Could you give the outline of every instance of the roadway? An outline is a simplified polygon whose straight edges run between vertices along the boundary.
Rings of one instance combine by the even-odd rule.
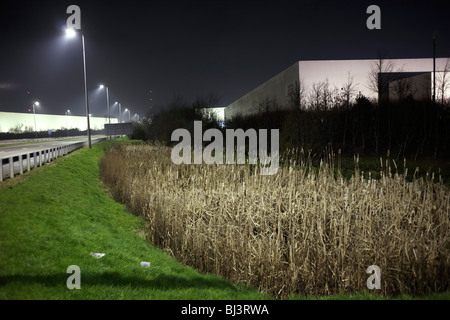
[[[40,164],[38,155],[35,159],[34,155],[46,150],[56,150],[53,152],[48,152],[46,156],[53,160],[53,159],[62,155],[64,150],[64,153],[68,153],[89,143],[86,137],[75,137],[73,138],[66,138],[62,139],[54,138],[34,140],[33,139],[15,140],[4,141],[0,142],[0,156],[2,171],[0,174],[0,179],[10,175],[11,169],[9,162],[12,157],[13,161],[14,174],[26,171],[28,167],[33,167]],[[91,143],[93,144],[108,138],[105,136],[91,136]],[[43,155],[43,163],[50,161]],[[22,156],[22,166],[20,166],[19,156]],[[29,158],[29,163],[27,163],[27,154]],[[65,149],[60,149],[65,146],[67,146]],[[62,151],[58,153],[58,149]]]

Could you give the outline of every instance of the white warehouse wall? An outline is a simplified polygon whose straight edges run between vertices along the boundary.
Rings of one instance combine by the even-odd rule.
[[[360,92],[365,96],[369,98],[378,98],[376,94],[369,89],[369,74],[372,66],[377,63],[377,59],[368,59],[364,60],[336,60],[314,61],[299,61],[300,78],[307,91],[311,90],[314,83],[322,82],[328,80],[330,85],[339,88],[348,81],[348,76],[353,77],[353,81],[356,93]],[[433,72],[433,59],[429,58],[421,59],[388,59],[385,61],[394,63],[394,72],[428,72]],[[436,71],[444,70],[447,58],[436,58]]]
[[[203,108],[202,111],[204,116],[212,115],[216,115],[215,116],[218,122],[224,122],[225,118],[225,113],[224,115],[225,109],[225,107],[218,107],[214,108]]]
[[[81,131],[87,130],[87,120],[86,116],[73,116],[42,114],[36,114],[36,131],[47,131],[49,130],[54,131],[62,129],[75,129],[77,128]],[[21,128],[21,131],[30,131],[34,132],[34,113],[22,113],[0,112],[0,132],[10,132],[12,128]],[[104,124],[108,122],[108,118],[98,117],[90,117],[90,126],[91,130],[100,130],[104,129]],[[111,118],[111,123],[118,123],[118,118]]]
[[[378,59],[366,59],[362,60],[307,60],[297,62],[249,92],[226,107],[225,112],[226,121],[239,114],[244,115],[254,114],[258,112],[257,107],[259,103],[267,98],[276,98],[278,102],[282,106],[286,104],[288,96],[289,87],[297,81],[300,81],[306,93],[306,98],[311,91],[314,84],[317,83],[328,81],[330,89],[337,88],[339,91],[342,86],[348,82],[349,76],[353,79],[355,94],[352,98],[354,99],[359,92],[369,98],[378,99],[377,94],[369,89],[369,74],[373,65],[377,63]],[[424,58],[422,59],[386,59],[386,62],[394,62],[394,72],[430,72],[433,80],[433,58]],[[445,67],[448,58],[436,58],[436,79],[438,87],[438,73],[442,73]],[[436,92],[438,98],[440,93]],[[429,87],[432,89],[432,82]]]

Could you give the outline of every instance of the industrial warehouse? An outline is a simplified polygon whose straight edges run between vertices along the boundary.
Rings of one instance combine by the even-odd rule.
[[[246,116],[256,114],[263,108],[275,106],[280,109],[286,109],[292,107],[292,99],[297,93],[298,99],[310,100],[322,90],[335,93],[339,95],[346,94],[348,99],[354,100],[358,94],[370,99],[385,100],[395,100],[403,97],[410,96],[417,100],[433,99],[433,81],[436,80],[436,97],[448,98],[450,89],[445,81],[446,75],[450,70],[450,58],[435,58],[435,75],[433,71],[433,58],[424,58],[420,59],[376,59],[354,60],[317,60],[299,61],[289,67],[232,103],[225,108],[225,120],[228,121],[239,115]]]
[[[41,114],[7,112],[0,112],[0,132],[11,132],[18,133],[23,132],[46,131],[51,130],[51,131],[76,129],[83,131],[87,129],[87,125],[86,116],[61,115]],[[98,117],[90,116],[90,129],[95,130],[104,130],[104,124],[109,122],[114,123],[118,123],[118,118],[113,118],[109,119],[104,117]]]

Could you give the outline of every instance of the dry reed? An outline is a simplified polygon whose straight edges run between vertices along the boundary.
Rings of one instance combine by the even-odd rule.
[[[367,291],[367,266],[378,265],[381,270],[381,294],[392,295],[403,293],[418,294],[449,290],[449,269],[450,231],[449,210],[450,194],[448,188],[433,179],[414,178],[412,182],[406,181],[406,174],[393,174],[388,162],[379,179],[366,179],[357,170],[350,180],[334,173],[333,166],[323,163],[318,171],[307,165],[307,159],[279,170],[274,176],[260,176],[257,166],[241,165],[174,165],[171,161],[170,148],[147,145],[115,145],[100,162],[101,173],[105,183],[110,186],[115,198],[126,204],[130,211],[146,219],[146,234],[148,241],[164,249],[182,262],[204,272],[212,272],[256,287],[277,297],[285,297],[291,293],[321,295]]]

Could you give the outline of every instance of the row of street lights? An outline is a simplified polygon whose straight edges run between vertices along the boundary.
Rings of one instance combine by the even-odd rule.
[[[84,77],[85,95],[86,113],[87,121],[87,127],[89,144],[89,148],[91,148],[91,135],[90,131],[89,112],[88,96],[87,85],[87,71],[86,64],[85,43],[84,36],[81,31],[82,44],[83,54]],[[109,90],[108,86],[100,85],[101,89],[105,88],[106,92],[106,99],[108,114],[108,123],[111,123],[110,118],[110,113],[109,94]],[[77,32],[73,29],[67,28],[66,31],[66,35],[71,38],[76,36]],[[122,123],[121,103],[116,102],[119,106],[120,123]],[[131,121],[130,111],[128,108],[124,110],[128,111],[129,117],[129,121]]]
[[[88,96],[87,83],[87,74],[85,46],[84,34],[81,32],[82,45],[83,55],[83,63],[84,79],[85,99],[87,126],[89,148],[91,148],[90,118],[91,114],[89,112]],[[100,85],[100,89],[106,88],[106,99],[108,114],[108,123],[111,123],[110,111],[109,96],[109,90],[108,86]],[[37,139],[36,114],[36,106],[39,106],[39,102],[33,102],[34,126],[35,136]],[[66,36],[70,38],[75,37],[77,33],[74,29],[66,28]],[[122,119],[121,104],[116,102],[119,106],[120,123],[122,123]],[[68,127],[67,117],[70,113],[70,110],[65,111],[66,119],[66,123]],[[128,108],[124,111],[127,112],[128,110],[129,121],[131,121],[130,111]]]
[[[34,118],[34,128],[35,136],[37,139],[37,135],[36,114],[36,107],[40,105],[39,101],[35,101],[32,105],[33,112]],[[108,87],[106,87],[107,97],[108,117],[108,123],[111,123],[110,112],[109,96]],[[66,121],[66,126],[67,130],[69,128],[68,123],[68,117],[71,113],[70,109],[65,111]],[[119,105],[119,123],[122,123],[122,119],[121,104],[117,102],[114,103]],[[124,112],[128,112],[129,120],[131,123],[131,113],[130,109],[126,108]],[[139,122],[139,115],[135,114],[133,118],[137,116]],[[106,86],[102,85],[101,84],[100,88],[104,88]],[[89,113],[89,117],[93,116]]]
[[[89,148],[91,148],[91,136],[90,127],[88,98],[87,83],[87,74],[86,61],[85,46],[85,42],[83,33],[81,32],[82,45],[83,55],[84,76],[85,98],[86,112],[87,124],[88,140]],[[70,38],[75,37],[76,33],[75,29],[71,29],[67,28],[66,31],[66,35]]]
[[[110,112],[109,94],[109,90],[108,86],[101,84],[100,87],[100,89],[105,89],[106,91],[106,101],[108,113],[108,123],[111,123]],[[114,103],[119,105],[119,123],[122,123],[122,118],[121,105],[118,101]],[[129,116],[129,121],[131,121],[130,113],[131,111],[127,108],[126,107],[125,112],[128,112]]]

